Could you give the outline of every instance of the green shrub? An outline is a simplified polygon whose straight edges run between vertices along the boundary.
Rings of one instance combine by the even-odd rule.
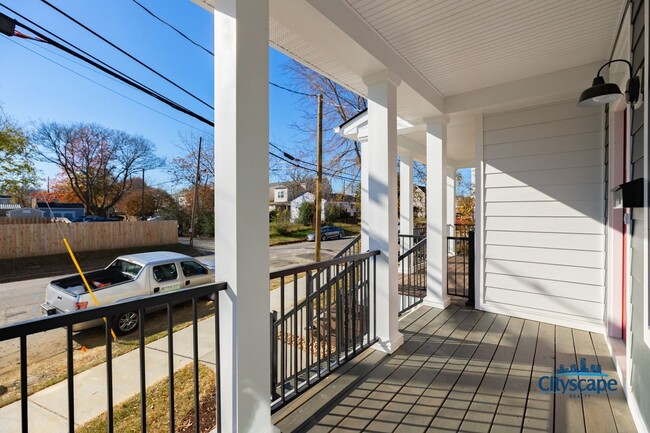
[[[304,201],[301,205],[299,209],[299,222],[306,226],[313,226],[314,218],[314,209],[315,207],[313,202]]]
[[[346,217],[346,213],[339,205],[332,203],[327,203],[325,207],[325,219],[327,223],[332,223],[340,221]]]

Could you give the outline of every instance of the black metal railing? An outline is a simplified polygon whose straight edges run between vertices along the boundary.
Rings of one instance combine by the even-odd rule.
[[[112,335],[111,331],[114,319],[124,313],[137,312],[139,319],[138,341],[139,345],[139,380],[140,387],[141,431],[146,431],[147,409],[147,401],[145,369],[145,311],[154,308],[167,308],[168,351],[170,431],[175,431],[174,409],[173,315],[172,311],[175,304],[192,302],[193,346],[195,431],[200,431],[198,373],[199,363],[198,352],[197,303],[199,298],[212,297],[215,301],[215,311],[219,310],[219,292],[226,289],[226,282],[177,291],[153,296],[69,313],[57,314],[14,324],[0,328],[0,342],[19,338],[20,346],[20,380],[21,429],[23,433],[29,432],[28,400],[28,371],[27,342],[30,335],[59,328],[66,328],[67,350],[67,402],[69,431],[75,431],[75,385],[72,331],[74,325],[104,318],[106,319],[105,334],[107,412],[107,428],[109,433],[114,431]],[[220,432],[220,391],[219,320],[214,314],[215,334],[216,389],[215,394],[217,410],[216,428]],[[42,430],[42,425],[37,427]]]
[[[448,259],[448,272],[447,293],[451,295],[469,298],[473,297],[474,273],[474,231],[469,231],[466,236],[461,237],[457,236],[448,236],[447,239],[450,253]]]
[[[475,225],[473,224],[454,224],[456,225],[452,225],[453,229],[453,233],[450,235],[457,237],[468,237],[469,233],[474,231],[475,229]]]
[[[375,263],[378,250],[361,254],[345,256],[330,260],[273,272],[270,276],[272,286],[278,284],[279,304],[271,314],[271,408],[275,411],[343,364],[377,341],[376,332],[376,308]]]
[[[400,253],[405,253],[414,247],[418,243],[423,240],[427,236],[420,234],[412,234],[414,235],[406,234],[398,234],[398,242],[400,246]]]
[[[410,249],[399,256],[398,289],[400,302],[399,309],[399,314],[401,315],[423,302],[423,299],[426,295],[426,266],[427,258],[426,237],[419,241]]]
[[[349,244],[333,257],[335,259],[341,257],[359,254],[361,249],[361,235],[359,234],[353,238]]]

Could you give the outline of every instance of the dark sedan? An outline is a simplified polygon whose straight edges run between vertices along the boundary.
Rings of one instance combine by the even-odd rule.
[[[339,239],[344,238],[345,234],[344,230],[338,227],[332,226],[322,226],[321,229],[321,240],[334,239]],[[311,233],[307,235],[307,241],[315,241],[315,233]]]

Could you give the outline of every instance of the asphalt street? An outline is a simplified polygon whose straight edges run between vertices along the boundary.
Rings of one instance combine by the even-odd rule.
[[[0,326],[35,318],[41,316],[40,304],[44,301],[45,289],[49,281],[60,277],[43,278],[0,284]],[[314,249],[314,242],[303,242],[294,244],[275,246],[269,248],[270,266],[271,271],[296,265],[309,263],[313,261]],[[341,240],[334,240],[322,242],[322,261],[331,258],[348,244],[352,238],[345,238]],[[195,239],[195,246],[207,252],[214,251],[214,244],[212,240]],[[187,243],[189,238],[180,238],[180,243]]]

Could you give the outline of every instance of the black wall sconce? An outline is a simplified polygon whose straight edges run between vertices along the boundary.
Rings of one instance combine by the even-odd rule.
[[[578,106],[583,107],[602,105],[613,102],[619,99],[622,94],[617,84],[611,83],[606,83],[604,79],[600,74],[605,67],[615,62],[625,62],[629,68],[630,77],[627,83],[625,92],[627,104],[633,104],[637,102],[639,96],[640,82],[638,77],[633,76],[631,63],[624,59],[616,59],[608,62],[599,69],[597,75],[594,79],[591,87],[582,92],[578,102]]]

